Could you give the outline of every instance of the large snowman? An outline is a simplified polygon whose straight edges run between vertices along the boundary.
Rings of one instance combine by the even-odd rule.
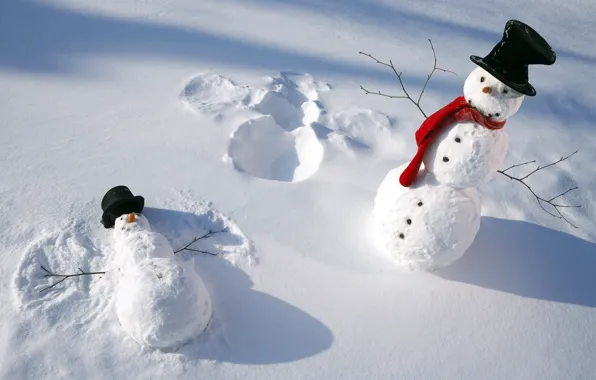
[[[532,28],[518,20],[510,20],[506,24],[502,39],[486,57],[471,56],[471,60],[478,65],[465,80],[463,94],[428,118],[416,132],[417,153],[411,161],[389,172],[378,189],[374,204],[373,215],[375,231],[379,245],[402,265],[411,269],[432,270],[447,266],[461,257],[473,242],[480,225],[481,205],[477,187],[490,180],[504,161],[508,146],[507,134],[504,128],[507,119],[517,112],[525,96],[533,96],[537,93],[528,80],[528,64],[552,65],[557,57],[547,42]]]
[[[113,262],[118,270],[118,285],[116,291],[116,312],[121,325],[131,338],[138,343],[152,348],[172,350],[197,337],[205,330],[210,320],[212,312],[211,300],[205,285],[194,269],[178,261],[169,242],[165,236],[153,231],[147,218],[139,212],[143,209],[144,199],[140,196],[134,196],[126,186],[119,186],[108,191],[102,202],[104,213],[102,220],[106,228],[113,228],[115,247],[115,256]]]

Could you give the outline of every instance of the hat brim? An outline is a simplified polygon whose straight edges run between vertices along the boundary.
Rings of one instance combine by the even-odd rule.
[[[499,72],[486,63],[482,57],[472,55],[470,57],[471,61],[482,68],[488,72],[500,81],[508,86],[513,89],[525,95],[530,96],[535,96],[536,92],[535,88],[529,83],[521,85],[510,81]]]
[[[118,200],[110,204],[104,211],[102,215],[102,221],[105,228],[109,228],[113,227],[114,220],[120,216],[126,214],[134,212],[140,214],[144,207],[144,198],[138,195],[131,198]],[[126,208],[122,208],[125,204]],[[119,212],[113,212],[117,210]]]

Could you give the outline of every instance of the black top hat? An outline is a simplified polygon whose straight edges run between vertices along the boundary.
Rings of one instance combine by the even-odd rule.
[[[137,213],[141,213],[144,206],[144,198],[141,196],[134,196],[127,186],[120,185],[109,190],[104,196],[101,203],[101,207],[103,211],[102,220],[101,221],[105,228],[111,228],[115,225],[115,220],[122,215],[134,212]]]
[[[534,88],[528,81],[528,65],[533,64],[552,65],[556,59],[555,53],[545,39],[529,26],[517,20],[510,20],[506,23],[502,39],[492,50],[486,57],[482,58],[472,55],[470,59],[503,83],[521,93],[529,96],[533,96],[537,93]]]

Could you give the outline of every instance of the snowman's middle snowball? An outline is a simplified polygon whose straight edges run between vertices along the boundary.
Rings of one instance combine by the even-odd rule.
[[[457,124],[444,130],[440,134],[424,155],[423,162],[427,170],[433,173],[439,183],[456,188],[478,187],[484,184],[493,178],[504,161],[508,147],[508,137],[505,130],[491,130],[470,122]]]

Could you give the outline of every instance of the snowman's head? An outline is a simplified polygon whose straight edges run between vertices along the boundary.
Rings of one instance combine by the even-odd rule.
[[[151,227],[148,220],[144,215],[137,213],[131,213],[129,214],[125,214],[119,217],[115,220],[114,231],[115,236],[118,237],[124,236],[132,232],[143,231],[151,231]]]
[[[516,113],[524,99],[524,95],[513,89],[501,82],[481,67],[476,67],[467,78],[464,85],[464,96],[468,103],[479,111],[485,116],[496,121],[504,121]]]

